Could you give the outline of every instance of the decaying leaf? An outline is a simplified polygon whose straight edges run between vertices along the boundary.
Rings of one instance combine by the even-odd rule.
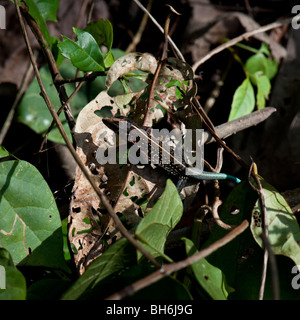
[[[101,116],[120,114],[126,116],[129,112],[132,119],[141,124],[152,126],[153,120],[158,121],[164,116],[163,109],[167,109],[171,112],[175,112],[179,109],[183,110],[188,106],[190,99],[194,96],[196,91],[193,82],[193,72],[190,66],[186,63],[173,58],[167,59],[163,64],[154,87],[148,112],[146,112],[147,104],[151,83],[141,92],[131,92],[113,97],[109,96],[107,92],[113,83],[127,73],[137,69],[151,74],[155,73],[158,61],[150,54],[131,53],[116,60],[109,70],[106,81],[107,90],[100,93],[97,97],[84,107],[78,116],[74,136],[76,140],[78,154],[89,171],[92,178],[112,203],[114,209],[128,230],[134,231],[144,213],[151,209],[158,198],[164,190],[167,176],[159,174],[149,166],[142,169],[134,166],[126,165],[120,166],[117,162],[117,152],[109,154],[118,143],[118,137],[101,121]],[[115,227],[107,212],[81,171],[77,167],[69,218],[69,239],[74,256],[75,263],[80,274],[84,272],[87,266],[96,258],[101,255],[107,247],[121,237],[120,233]],[[107,163],[99,161],[99,157],[105,157],[109,155],[115,156],[116,164]],[[147,114],[146,120],[142,117]]]
[[[120,77],[125,74],[134,70],[138,70],[154,74],[157,67],[157,61],[154,56],[148,53],[130,53],[116,60],[109,70],[106,79],[106,86],[108,90],[114,82]]]

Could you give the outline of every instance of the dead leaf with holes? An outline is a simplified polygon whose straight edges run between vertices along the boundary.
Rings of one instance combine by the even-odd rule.
[[[164,190],[167,176],[159,174],[149,166],[143,168],[127,165],[120,166],[117,162],[115,145],[118,145],[118,137],[107,127],[103,123],[97,113],[104,114],[108,112],[113,116],[119,114],[126,116],[129,112],[135,121],[141,122],[140,115],[146,114],[145,110],[147,97],[151,83],[141,92],[131,92],[113,97],[109,96],[107,92],[113,83],[125,74],[134,70],[139,70],[151,74],[155,73],[158,62],[151,54],[131,53],[116,60],[109,70],[107,75],[106,84],[107,90],[100,93],[97,97],[84,107],[78,116],[74,136],[77,146],[76,151],[87,168],[92,178],[109,199],[116,213],[120,216],[127,229],[133,231],[146,211],[150,209]],[[69,218],[69,230],[68,235],[78,273],[83,274],[87,266],[115,241],[121,237],[120,233],[115,227],[105,208],[102,204],[79,168],[77,167]],[[192,82],[193,76],[192,69],[186,63],[170,57],[163,65],[154,88],[154,96],[151,100],[150,106],[145,123],[152,126],[153,119],[157,121],[163,117],[163,113],[157,105],[174,112],[178,108],[185,108],[196,90]],[[115,160],[115,164],[100,162],[109,154]]]

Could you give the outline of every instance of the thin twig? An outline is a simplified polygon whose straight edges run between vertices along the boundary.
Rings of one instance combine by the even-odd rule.
[[[217,150],[217,158],[215,170],[217,172],[221,172],[221,171],[223,164],[223,153],[224,149],[221,147],[220,146]]]
[[[279,283],[278,272],[276,262],[271,247],[269,240],[268,224],[268,220],[266,208],[264,195],[262,186],[258,177],[256,166],[252,161],[250,168],[248,180],[250,185],[258,194],[260,201],[261,208],[262,212],[263,222],[263,227],[262,225],[263,230],[261,236],[263,241],[264,247],[264,253],[262,273],[261,279],[261,283],[259,293],[259,300],[263,300],[264,294],[265,285],[267,273],[267,268],[269,257],[270,257],[271,274],[272,282],[272,291],[274,300],[279,300]],[[253,177],[258,187],[254,186],[250,180],[250,174]]]
[[[84,82],[80,82],[76,87],[66,102],[66,103],[61,106],[57,112],[58,117],[62,111],[65,107],[67,103],[71,103],[70,102],[73,98],[75,95],[80,89],[84,84]],[[44,145],[46,142],[48,136],[50,132],[53,128],[55,124],[55,122],[53,118],[52,121],[46,132],[40,147],[39,152],[42,152]]]
[[[170,23],[171,17],[173,11],[171,8],[171,12],[168,15],[165,22],[164,31],[164,43],[161,57],[157,66],[153,79],[149,92],[149,94],[147,104],[146,114],[144,118],[144,122],[145,124],[150,108],[150,104],[154,90],[156,82],[158,78],[162,65],[167,57],[168,41],[167,42],[168,36]]]
[[[193,64],[192,68],[194,72],[196,71],[198,67],[208,60],[213,56],[230,47],[235,45],[237,43],[247,39],[254,36],[255,35],[272,29],[277,28],[290,23],[291,22],[293,18],[288,18],[290,19],[286,19],[266,25],[251,31],[246,32],[239,36],[230,40],[227,42],[222,44],[211,51],[199,60]]]
[[[211,212],[214,220],[217,225],[222,228],[226,230],[231,230],[235,227],[234,225],[230,225],[221,220],[220,215],[219,217],[218,209],[222,204],[222,202],[218,196],[215,196],[214,203],[213,201]]]
[[[133,245],[149,260],[158,268],[162,267],[152,256],[152,255],[141,246],[126,229],[114,211],[109,201],[105,195],[101,191],[90,175],[85,166],[79,157],[74,148],[68,137],[66,132],[48,96],[42,81],[32,50],[28,37],[27,31],[18,5],[18,1],[15,0],[15,5],[25,41],[30,57],[37,80],[41,91],[41,95],[46,103],[47,106],[64,140],[74,159],[88,181],[103,204],[111,218],[113,219],[116,226],[123,236]]]
[[[234,228],[235,227],[234,225],[230,225],[222,221],[220,217],[218,212],[218,208],[222,205],[222,201],[220,198],[220,188],[218,180],[216,180],[214,184],[214,202],[213,202],[211,210],[213,218],[217,225],[226,230],[230,230]],[[216,172],[220,172],[222,167],[223,161],[223,148],[219,147],[217,151],[217,160],[216,167],[214,171]]]
[[[45,56],[47,60],[50,72],[59,97],[62,105],[66,103],[64,110],[65,114],[71,132],[72,134],[75,126],[75,120],[72,111],[71,107],[67,102],[68,98],[65,87],[56,81],[63,79],[57,66],[53,55],[50,49],[49,45],[43,35],[39,26],[36,22],[28,13],[28,8],[24,2],[21,2],[20,7],[25,18],[28,24],[39,43]]]
[[[272,291],[273,299],[275,300],[279,300],[280,298],[279,280],[278,271],[277,265],[274,253],[272,250],[269,240],[265,238],[265,236],[263,232],[261,236],[266,250],[264,256],[267,256],[269,260],[269,264],[271,269],[271,275]],[[263,290],[261,290],[259,298],[261,301],[263,298]]]
[[[129,45],[126,50],[126,52],[131,52],[136,50],[136,48],[137,44],[141,41],[142,35],[144,31],[148,21],[148,17],[149,17],[147,13],[144,13],[143,17],[137,32],[134,37],[132,41]],[[147,6],[147,11],[150,12],[152,6],[153,0],[149,0]]]
[[[201,118],[203,123],[211,135],[215,138],[216,142],[228,152],[241,166],[247,169],[249,169],[249,167],[240,156],[239,156],[230,148],[223,142],[216,132],[214,127],[211,121],[204,111],[200,103],[197,99],[193,98],[191,102],[191,104],[194,109]]]
[[[234,239],[248,228],[249,224],[248,220],[244,220],[240,225],[236,227],[226,235],[209,246],[190,257],[186,258],[186,259],[172,264],[164,265],[161,269],[138,281],[128,286],[122,290],[113,294],[105,299],[109,300],[119,300],[132,295],[138,291],[150,285],[171,274],[175,272],[185,268],[194,263],[208,256]]]
[[[84,0],[80,9],[80,10],[76,24],[75,23],[76,28],[80,28],[82,23],[83,18],[85,15],[86,10],[89,2],[89,0]],[[73,35],[73,39],[74,39],[76,35]]]
[[[90,6],[87,16],[87,24],[91,22],[92,18],[92,14],[94,9],[95,1],[96,0],[92,0]]]
[[[142,10],[149,16],[153,23],[157,26],[160,31],[164,34],[164,30],[156,20],[145,7],[141,4],[139,0],[133,0],[138,6],[141,10]],[[185,60],[181,52],[176,45],[169,35],[167,37],[170,44],[181,60],[185,61]]]

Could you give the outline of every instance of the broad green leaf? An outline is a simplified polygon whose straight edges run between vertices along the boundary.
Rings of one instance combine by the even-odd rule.
[[[49,268],[56,268],[68,270],[63,257],[61,222],[59,213],[54,198],[50,189],[38,170],[30,164],[24,161],[15,161],[0,162],[0,245],[9,251],[15,264],[20,266],[24,265],[29,266],[41,266]]]
[[[108,249],[90,265],[82,276],[66,291],[62,297],[63,300],[72,300],[77,299],[84,295],[88,295],[88,291],[92,291],[99,283],[109,276],[122,270],[136,262],[136,253],[133,246],[124,238],[122,238],[114,244]]]
[[[113,29],[112,25],[109,20],[99,19],[98,21],[94,22],[95,21],[90,22],[84,30],[90,33],[94,38],[99,46],[102,45],[106,46],[108,52],[111,50],[113,42]]]
[[[95,21],[90,22],[84,30],[90,33],[94,38],[99,46],[105,45],[107,49],[107,52],[104,57],[104,64],[106,68],[108,68],[112,65],[115,60],[113,55],[111,51],[113,42],[113,28],[109,20],[99,19],[98,21],[94,22]]]
[[[277,72],[277,64],[275,60],[268,59],[262,52],[260,52],[250,57],[246,62],[245,67],[248,73],[253,75],[257,72],[260,71],[265,75],[267,76],[270,81],[276,74]]]
[[[62,54],[69,59],[70,59],[73,65],[80,70],[85,71],[104,71],[105,67],[104,60],[100,49],[96,41],[91,34],[85,31],[76,28],[72,28],[77,36],[77,43],[63,36],[64,41],[58,44]]]
[[[271,90],[271,85],[270,81],[267,76],[265,76],[262,72],[258,71],[253,76],[255,80],[257,88],[257,96],[256,94],[257,105],[258,109],[262,109],[264,108],[266,104],[266,100],[268,99],[269,94]]]
[[[25,300],[26,296],[26,281],[23,275],[15,266],[9,253],[6,249],[0,247],[0,300]]]
[[[45,278],[34,282],[33,284],[28,287],[26,300],[53,300],[59,300],[61,296],[69,287],[72,283],[70,280],[51,278],[46,278],[45,276]]]
[[[285,200],[276,189],[265,181],[261,180],[265,200],[266,212],[268,219],[268,223],[269,241],[274,254],[287,256],[294,261],[296,265],[300,265],[300,230],[299,225],[289,206]],[[259,201],[257,201],[253,209],[252,213],[251,230],[256,241],[261,246],[263,246],[261,237],[262,229],[261,223],[262,219],[262,209]]]
[[[45,134],[47,131],[52,121],[52,117],[43,99],[40,95],[40,89],[37,81],[35,77],[22,99],[18,108],[17,115],[17,120],[31,128],[34,131],[39,134]],[[40,68],[40,72],[42,80],[48,95],[56,111],[58,110],[61,104],[56,90],[53,84],[52,78],[47,66]],[[87,95],[83,87],[70,102],[74,116],[76,117],[82,107],[88,103]],[[74,77],[76,70],[69,61],[65,61],[60,67],[60,71],[64,78],[70,78]],[[60,143],[64,143],[64,142],[57,128],[53,128],[48,136],[49,140]],[[63,112],[62,111],[60,118],[67,133],[69,138],[71,139],[70,131]],[[68,96],[74,91],[74,84],[66,84],[65,86]]]
[[[176,225],[179,221],[182,215],[183,209],[182,202],[175,186],[170,179],[167,182],[165,190],[160,198],[149,213],[142,219],[137,228],[135,234],[142,244],[149,252],[155,256],[163,255],[164,248],[167,237],[170,232]],[[138,252],[139,259],[142,255]]]
[[[255,106],[255,97],[253,88],[249,78],[247,77],[243,82],[236,90],[234,94],[233,101],[231,107],[231,109],[228,121],[230,121],[251,113],[253,110]]]
[[[205,259],[202,259],[190,265],[194,274],[199,283],[206,292],[210,295],[212,299],[219,300],[226,300],[229,293],[233,291],[233,289],[229,287],[226,283],[225,277],[222,271],[212,265]],[[185,244],[186,252],[189,257],[197,253],[198,252],[195,246],[192,241],[186,238],[183,238]]]
[[[57,11],[59,7],[59,1],[57,0],[50,0],[52,1],[46,0],[34,0],[34,1],[39,9],[40,12],[45,21],[49,20],[52,21],[57,22]]]

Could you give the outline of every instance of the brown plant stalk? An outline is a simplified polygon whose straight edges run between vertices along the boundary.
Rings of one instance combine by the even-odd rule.
[[[161,265],[154,259],[152,255],[141,246],[126,229],[114,211],[109,201],[105,195],[101,191],[91,177],[88,171],[76,152],[66,133],[60,120],[49,98],[42,81],[32,50],[29,40],[27,32],[21,12],[17,0],[15,0],[15,5],[23,34],[24,38],[30,57],[34,71],[36,77],[41,91],[41,94],[66,144],[74,159],[88,181],[103,204],[106,209],[107,209],[108,213],[113,220],[116,226],[123,236],[133,245],[150,261],[158,268],[161,268]]]

